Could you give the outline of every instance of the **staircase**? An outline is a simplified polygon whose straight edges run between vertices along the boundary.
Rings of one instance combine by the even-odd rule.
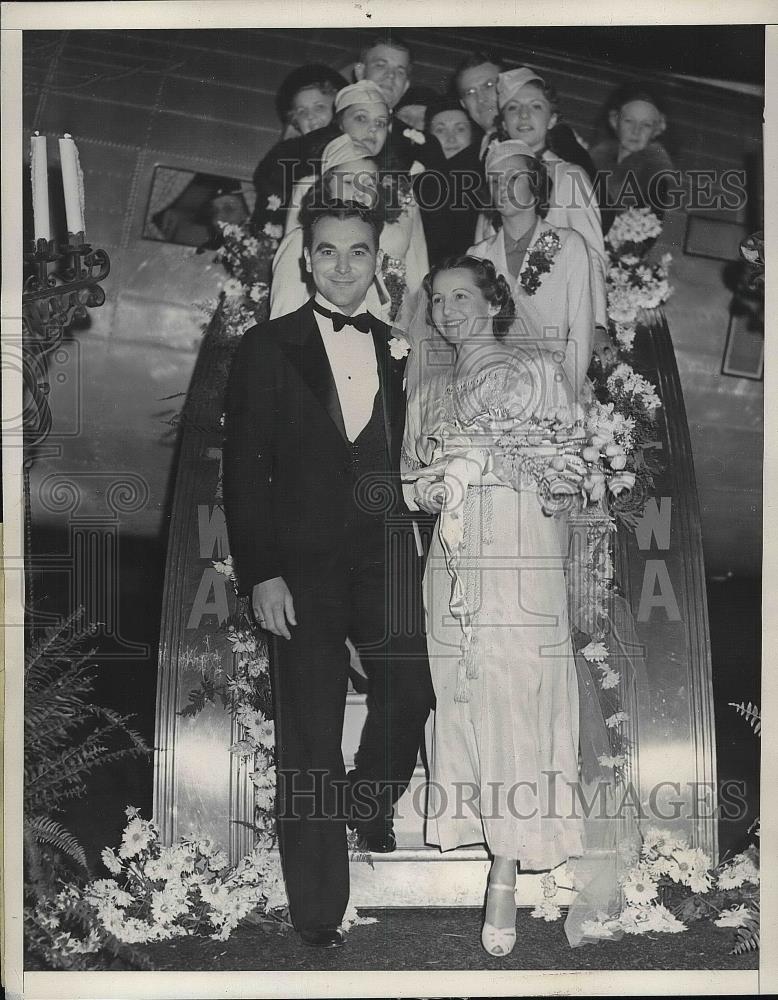
[[[476,845],[444,853],[426,843],[424,818],[426,775],[423,765],[419,760],[409,787],[395,806],[395,830],[398,850],[388,855],[371,854],[370,862],[351,860],[351,900],[359,907],[482,906],[489,867],[488,856],[483,846]],[[348,771],[353,762],[366,712],[364,696],[350,689],[347,698],[342,751]],[[522,906],[533,906],[543,899],[540,874],[518,874],[516,902]],[[560,888],[554,901],[566,906],[572,895],[571,891]],[[564,866],[554,872],[558,885],[566,885]]]
[[[663,314],[656,313],[638,335],[633,365],[657,384],[663,402],[655,443],[662,460],[641,532],[618,531],[614,556],[617,578],[628,603],[635,611],[640,675],[622,695],[630,717],[629,775],[642,802],[654,795],[655,825],[666,826],[680,797],[684,810],[675,826],[717,861],[716,811],[699,809],[699,787],[716,789],[715,748],[709,643],[697,493],[686,419],[671,338]],[[227,580],[213,570],[210,560],[227,554],[222,510],[215,501],[221,451],[220,417],[223,374],[228,370],[230,345],[206,336],[190,388],[172,510],[161,628],[155,743],[154,816],[166,844],[193,830],[224,845],[234,863],[252,847],[253,788],[245,766],[228,750],[238,737],[221,705],[209,705],[193,720],[180,714],[193,683],[192,664],[200,655],[231,663],[231,651],[218,625],[227,615]],[[424,838],[424,770],[419,763],[409,788],[396,805],[397,851],[352,863],[352,900],[359,906],[481,906],[489,863],[485,850],[480,845],[442,853]],[[353,691],[348,694],[342,746],[346,765],[351,766],[365,716],[364,696]],[[518,875],[518,905],[533,905],[542,899],[541,875]],[[562,867],[553,873],[560,888],[570,884]],[[564,906],[572,892],[561,888],[554,900]]]

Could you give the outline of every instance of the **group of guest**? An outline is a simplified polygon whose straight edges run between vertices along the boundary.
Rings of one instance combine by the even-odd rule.
[[[661,216],[661,186],[652,187],[651,180],[673,166],[658,138],[666,127],[661,100],[642,84],[621,86],[608,104],[607,123],[613,135],[589,151],[561,115],[556,89],[544,74],[528,67],[509,68],[497,55],[479,51],[469,54],[454,71],[447,94],[411,84],[414,60],[409,46],[396,35],[370,39],[353,65],[353,83],[325,64],[305,65],[293,71],[280,87],[276,103],[284,134],[257,166],[253,179],[257,195],[252,224],[262,230],[268,223],[282,227],[284,238],[273,266],[272,317],[298,307],[308,297],[309,287],[302,259],[301,210],[323,196],[383,203],[385,223],[381,246],[384,262],[369,305],[386,320],[396,321],[405,295],[418,289],[428,269],[494,235],[494,177],[486,177],[487,149],[507,140],[522,140],[549,173],[551,192],[545,218],[551,225],[577,230],[587,244],[593,275],[595,323],[605,329],[605,251],[603,239],[618,212],[629,205],[650,206]]]

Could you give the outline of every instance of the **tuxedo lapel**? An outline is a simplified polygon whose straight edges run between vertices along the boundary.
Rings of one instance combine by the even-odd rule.
[[[387,444],[389,455],[393,455],[393,445],[395,433],[394,424],[394,418],[402,401],[402,380],[391,357],[388,345],[387,330],[384,325],[371,316],[371,332],[373,339],[377,358],[380,389],[382,398],[384,423]]]
[[[302,379],[328,414],[344,442],[348,441],[341,407],[328,356],[310,304],[306,304],[296,314],[298,321],[293,331],[294,336],[284,342],[282,347],[287,357],[297,370]]]

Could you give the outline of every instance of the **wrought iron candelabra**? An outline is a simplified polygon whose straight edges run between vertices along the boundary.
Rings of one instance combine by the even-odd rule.
[[[22,298],[24,387],[29,397],[25,409],[25,428],[28,453],[44,441],[51,429],[51,416],[47,399],[49,385],[45,380],[48,367],[47,356],[59,346],[67,329],[75,319],[85,318],[88,308],[100,306],[105,302],[105,293],[100,284],[110,273],[110,259],[103,249],[94,249],[85,240],[83,232],[68,235],[70,241],[57,247],[54,241],[40,238],[24,254],[25,263],[33,270],[24,280]],[[49,270],[50,265],[60,263],[64,265],[52,274]]]
[[[38,338],[46,344],[46,354],[61,340],[64,332],[74,319],[86,317],[86,309],[104,304],[105,294],[100,284],[110,273],[110,259],[103,249],[94,249],[87,243],[83,232],[69,235],[70,242],[61,245],[57,248],[53,240],[38,239],[24,255],[24,261],[34,269],[26,279],[23,288],[23,312],[26,328],[35,325]],[[57,273],[49,273],[49,266],[61,261],[65,264]]]
[[[101,306],[105,301],[105,293],[100,284],[110,273],[110,261],[106,252],[86,243],[84,231],[68,235],[68,242],[57,247],[54,240],[40,238],[24,251],[24,260],[30,272],[24,280],[22,294],[22,369],[24,396],[23,422],[24,436],[24,461],[23,465],[27,560],[31,557],[30,531],[31,527],[30,470],[35,458],[43,455],[42,446],[52,429],[52,416],[49,404],[48,357],[61,343],[65,333],[74,320],[86,317],[88,308]],[[27,609],[34,605],[32,574],[27,573]],[[50,271],[50,266],[58,264],[58,269]],[[54,445],[54,453],[59,454],[59,447]]]

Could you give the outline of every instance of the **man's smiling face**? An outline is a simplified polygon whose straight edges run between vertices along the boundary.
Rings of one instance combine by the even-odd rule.
[[[304,250],[306,268],[312,276],[316,289],[330,302],[348,315],[353,314],[363,301],[376,273],[377,249],[374,230],[370,224],[359,218],[340,219],[336,217],[326,216],[314,222],[311,247]]]

